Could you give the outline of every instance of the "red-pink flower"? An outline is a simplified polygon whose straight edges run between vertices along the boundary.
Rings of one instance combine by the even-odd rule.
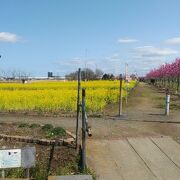
[[[146,74],[146,78],[148,79],[153,78],[155,79],[160,78],[174,78],[180,76],[180,58],[178,58],[172,63],[168,64],[168,63],[164,65],[161,65],[159,68],[151,70],[150,72]]]

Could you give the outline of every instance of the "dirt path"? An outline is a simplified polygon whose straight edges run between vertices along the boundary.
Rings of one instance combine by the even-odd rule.
[[[165,111],[162,107],[165,102],[165,93],[161,91],[160,91],[155,88],[143,83],[139,83],[137,87],[135,89],[129,96],[127,106],[124,102],[123,106],[123,110],[124,118],[128,120],[143,121],[155,121],[176,122],[180,122],[180,109],[178,110],[171,109],[170,112],[170,116],[166,116],[164,115]],[[106,115],[112,117],[116,114],[118,114],[118,107],[117,105],[108,107],[105,113]],[[170,107],[175,105],[175,102],[179,108],[180,104],[180,99],[176,96],[171,96],[171,102]]]
[[[167,135],[179,140],[180,134],[180,110],[170,110],[170,116],[164,116],[164,109],[157,107],[164,102],[164,93],[160,93],[155,89],[145,84],[139,84],[133,92],[132,92],[127,105],[123,110],[124,118],[120,119],[116,116],[118,113],[118,106],[116,105],[109,107],[108,113],[106,110],[106,117],[103,119],[97,119],[89,120],[93,128],[93,139],[114,139],[124,137],[128,137],[151,136],[156,136]]]
[[[180,108],[179,111],[171,109],[170,112],[170,116],[164,116],[165,111],[164,108],[161,107],[165,101],[165,93],[161,92],[163,91],[158,91],[157,89],[153,88],[148,85],[141,83],[140,83],[136,89],[131,95],[132,98],[130,98],[128,106],[126,109],[126,114],[127,112],[128,119],[132,120],[155,121],[159,121],[180,122]],[[171,102],[170,106],[172,106],[174,104],[175,98],[178,99],[178,97],[172,96],[171,97]],[[175,103],[179,104],[180,102],[178,101]]]

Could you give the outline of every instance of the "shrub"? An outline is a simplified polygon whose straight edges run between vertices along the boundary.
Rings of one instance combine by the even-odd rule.
[[[45,124],[42,128],[43,131],[48,132],[46,131],[51,131],[53,129],[53,125],[49,124]]]
[[[20,123],[18,127],[21,128],[29,127],[29,124],[27,123]]]
[[[66,131],[61,127],[56,127],[50,132],[52,132],[54,136],[65,136],[66,135]]]
[[[40,127],[40,125],[35,123],[32,124],[28,127],[32,128],[36,128]]]

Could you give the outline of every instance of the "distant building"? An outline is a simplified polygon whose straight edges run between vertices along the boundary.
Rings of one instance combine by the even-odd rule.
[[[48,72],[48,78],[52,78],[53,76],[53,72]]]
[[[130,82],[132,79],[132,77],[128,75],[125,76],[125,81],[128,82]]]
[[[50,80],[56,80],[65,81],[65,77],[64,77],[57,75],[53,75],[53,72],[48,72],[48,76],[47,79]]]
[[[131,74],[131,76],[130,76],[132,80],[137,80],[138,78],[137,74]]]
[[[130,78],[132,77],[128,75],[128,64],[126,62],[125,67],[125,80],[126,82],[130,82],[132,78]]]

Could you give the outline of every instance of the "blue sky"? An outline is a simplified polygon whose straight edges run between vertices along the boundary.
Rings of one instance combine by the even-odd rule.
[[[124,73],[125,63],[128,63],[129,73],[133,73],[137,72],[139,75],[143,75],[151,69],[156,67],[163,63],[173,61],[175,58],[180,56],[180,13],[179,9],[180,5],[180,0],[153,0],[149,1],[145,0],[52,0],[32,0],[28,1],[22,0],[0,0],[0,53],[2,56],[0,60],[0,71],[22,70],[34,76],[46,76],[48,71],[53,71],[54,73],[62,76],[72,71],[77,70],[78,67],[99,68],[105,72],[118,74]]]

